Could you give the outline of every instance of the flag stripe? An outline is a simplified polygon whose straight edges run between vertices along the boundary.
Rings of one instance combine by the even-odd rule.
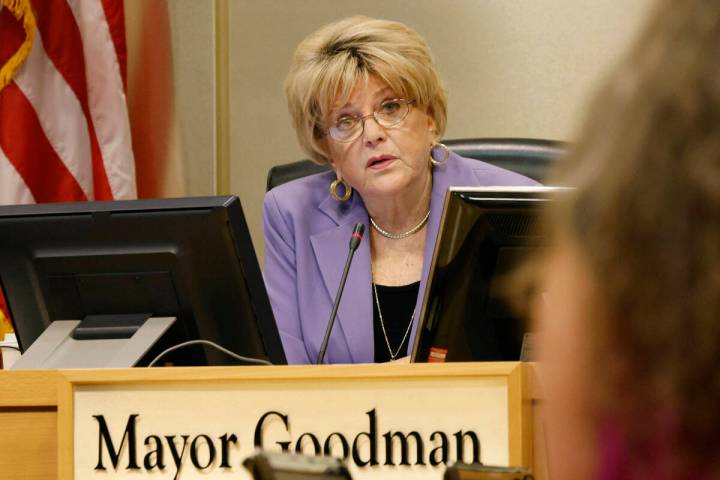
[[[81,35],[71,9],[66,2],[49,2],[36,0],[33,4],[37,14],[37,25],[48,57],[73,91],[79,101],[86,121],[90,144],[93,176],[93,194],[88,198],[103,199],[113,199],[104,165],[100,147],[90,113],[88,102],[84,52]]]
[[[8,159],[15,168],[38,202],[50,202],[62,199],[66,201],[82,201],[87,199],[82,189],[46,138],[33,106],[13,81],[0,91],[0,118],[14,118],[16,122],[1,122],[0,127],[0,146]],[[42,163],[36,160],[43,159]]]
[[[36,35],[32,50],[23,67],[16,76],[15,82],[34,109],[42,127],[42,132],[84,191],[86,198],[93,199],[93,173],[91,165],[91,144],[87,123],[78,98],[47,56],[40,35]],[[18,132],[21,138],[32,139],[27,133]],[[33,190],[33,194],[38,198],[38,193]]]
[[[124,0],[28,0],[33,6],[33,25],[37,24],[32,48],[0,97],[0,181],[0,203],[11,203],[136,198],[135,170],[125,93]],[[16,19],[4,9],[0,11],[0,60],[5,61],[13,55],[25,35],[22,25],[23,19]]]
[[[0,41],[0,65],[4,64],[13,56],[23,43],[25,38],[25,32],[22,25],[17,21],[9,9],[0,9]]]
[[[14,167],[0,147],[0,185],[4,186],[0,191],[0,204],[30,204],[35,203],[35,199]],[[0,304],[2,299],[0,294]]]
[[[87,84],[85,76],[85,65],[82,41],[79,30],[71,10],[66,2],[51,2],[34,0],[33,7],[37,14],[36,21],[47,55],[72,89],[84,107],[87,103]]]
[[[127,50],[125,38],[125,23],[123,3],[115,0],[102,0],[102,5],[112,38],[120,69],[122,79],[125,91],[127,91]]]
[[[135,165],[131,146],[130,129],[123,85],[118,59],[100,0],[68,1],[74,15],[82,36],[86,60],[91,57],[92,61],[86,61],[86,71],[88,86],[88,97],[91,116],[96,131],[113,197],[117,199],[135,198],[137,194],[135,180]]]

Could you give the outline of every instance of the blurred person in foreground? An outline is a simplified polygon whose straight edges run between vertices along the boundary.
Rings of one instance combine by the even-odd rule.
[[[717,0],[661,1],[638,42],[594,102],[573,153],[558,169],[553,182],[578,188],[561,198],[547,217],[552,246],[546,254],[534,313],[541,330],[540,355],[547,416],[546,421],[550,476],[555,480],[697,479],[720,478],[720,6]]]
[[[326,355],[328,363],[366,363],[393,360],[406,356],[412,344],[446,191],[449,185],[533,185],[533,180],[479,161],[462,158],[438,143],[446,127],[447,97],[426,42],[418,33],[401,23],[362,17],[352,17],[330,24],[311,34],[297,47],[285,85],[289,109],[300,145],[315,162],[332,166],[332,171],[302,178],[272,189],[264,200],[265,265],[264,272],[267,289],[289,363],[315,363],[348,252],[348,243],[356,222],[367,225],[366,235],[355,256]]]

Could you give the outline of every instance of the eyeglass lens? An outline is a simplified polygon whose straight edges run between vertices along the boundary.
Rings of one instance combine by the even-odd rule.
[[[362,117],[358,116],[344,115],[337,120],[334,126],[327,131],[334,139],[341,141],[351,141],[357,139],[363,132],[366,119],[373,117],[378,124],[385,128],[392,127],[400,123],[407,116],[410,106],[410,102],[402,99],[394,99],[383,102],[371,115],[367,115]]]

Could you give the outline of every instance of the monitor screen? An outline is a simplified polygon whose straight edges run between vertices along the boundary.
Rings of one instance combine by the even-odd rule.
[[[124,331],[139,318],[176,317],[175,321],[152,347],[137,360],[137,365],[145,365],[164,349],[185,341],[197,339],[210,340],[237,354],[278,364],[286,363],[280,340],[239,199],[234,196],[218,197],[46,204],[0,207],[0,281],[20,347],[24,352],[56,320],[84,320],[92,337],[95,331]],[[212,348],[195,345],[172,352],[160,363],[175,365],[221,365],[238,363],[234,359]],[[77,330],[72,336],[80,340]]]
[[[541,206],[551,199],[553,193],[561,189],[550,187],[452,187],[447,194],[442,218],[434,253],[412,356],[413,361],[421,362],[464,361],[502,361],[519,360],[527,323],[510,307],[505,290],[507,276],[543,241],[534,227]]]

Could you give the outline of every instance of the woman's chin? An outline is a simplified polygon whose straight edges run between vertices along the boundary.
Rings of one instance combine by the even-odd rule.
[[[367,175],[365,179],[365,186],[360,192],[361,196],[366,200],[375,198],[380,199],[409,194],[425,181],[422,176],[410,172],[406,169],[393,168],[389,168],[379,172],[373,172],[376,174]]]
[[[407,192],[408,190],[408,182],[399,182],[395,181],[393,182],[376,182],[371,187],[366,189],[365,194],[361,194],[365,200],[378,198],[377,199],[397,196]]]

